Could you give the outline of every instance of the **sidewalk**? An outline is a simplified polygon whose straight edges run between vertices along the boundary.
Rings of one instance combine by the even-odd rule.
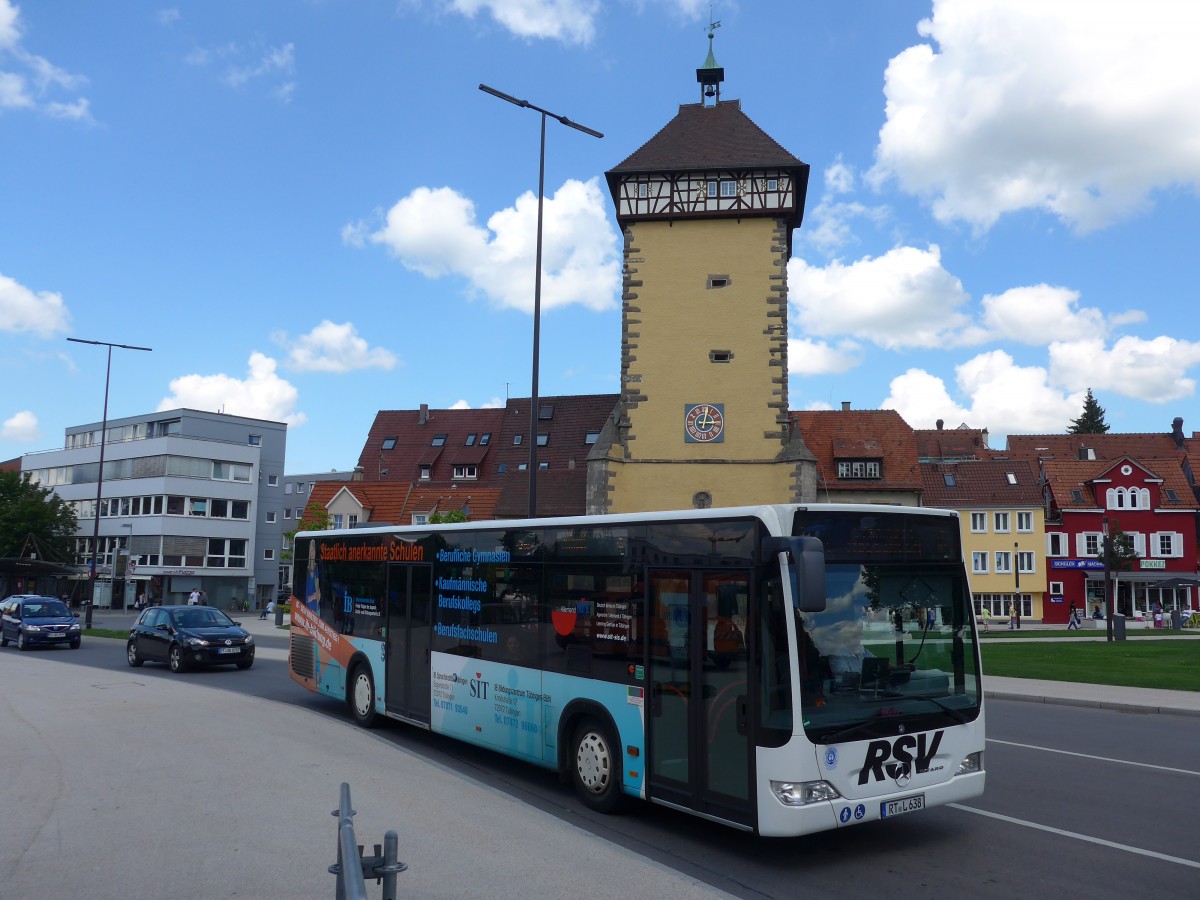
[[[111,672],[75,663],[83,651],[0,652],[0,757],[17,767],[0,784],[0,896],[113,898],[176,896],[283,898],[332,898],[336,882],[326,869],[336,858],[336,809],[342,781],[351,786],[357,841],[369,850],[391,829],[399,834],[399,858],[410,867],[397,877],[400,896],[430,898],[623,898],[636,897],[709,898],[730,896],[468,777],[406,751],[370,732],[296,706],[204,687],[189,678],[149,678],[139,671]],[[369,882],[368,897],[379,897],[379,888]]]
[[[1200,716],[1200,692],[1149,689],[1118,686],[988,676],[984,674],[985,698],[1018,700],[1072,706],[1079,706],[1148,713]]]

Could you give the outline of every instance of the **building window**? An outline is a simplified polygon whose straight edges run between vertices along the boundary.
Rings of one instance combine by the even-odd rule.
[[[332,527],[335,529],[341,529],[343,526],[343,514],[332,514]]]
[[[771,191],[778,191],[778,179],[774,178],[768,178],[766,181],[766,190]]]
[[[244,520],[249,518],[249,501],[239,501],[235,500],[230,502],[230,518]]]
[[[218,539],[208,539],[208,551],[205,566],[212,568],[245,568],[247,543],[245,539]]]
[[[283,518],[286,520],[290,520],[292,516],[291,508],[284,508],[283,513]]]
[[[549,462],[539,461],[538,468],[539,466],[539,470],[545,470],[549,468]]]
[[[1011,472],[1006,472],[1006,479],[1009,485],[1017,485],[1018,481],[1015,473]]]
[[[485,446],[490,443],[491,433],[482,433],[479,440],[479,446]]]
[[[268,475],[268,486],[277,487],[279,483],[279,476],[276,474]]]
[[[596,443],[601,433],[597,431],[593,431],[587,433],[585,437],[585,444],[591,445]]]
[[[381,450],[391,450],[395,448],[397,441],[397,437],[391,436],[384,439],[381,446]]]
[[[263,554],[263,559],[269,561],[275,559],[275,548],[264,548]]]
[[[266,513],[266,517],[265,520],[267,524],[275,524],[277,520],[277,514],[274,510]],[[215,501],[213,506],[215,507]],[[215,508],[214,509],[214,515],[215,513]]]
[[[639,182],[637,186],[637,194],[639,199],[646,199],[648,196],[648,184],[645,182]]]
[[[1178,502],[1178,495],[1175,489],[1166,488],[1164,492],[1166,499],[1170,502]]]
[[[448,434],[442,433],[435,435],[431,443],[432,446],[437,447],[444,446]]]
[[[1000,574],[1012,573],[1012,554],[1007,551],[997,551],[995,554],[995,573]]]
[[[1084,498],[1082,490],[1078,489],[1072,489],[1070,493],[1074,502],[1081,504],[1084,502]]]
[[[837,478],[842,479],[881,479],[881,463],[877,461],[842,461],[837,463]]]
[[[296,485],[296,493],[306,493],[306,484],[299,481]]]
[[[993,515],[994,531],[998,533],[1008,533],[1010,530],[1010,516],[1008,512],[995,512]]]
[[[945,486],[949,487],[953,487],[956,485],[955,478],[954,474],[950,473],[944,473],[943,477],[944,479]]]
[[[1029,533],[1033,531],[1033,516],[1032,512],[1026,511],[1020,511],[1016,513],[1017,529],[1018,532]]]
[[[731,180],[722,180],[720,183],[720,196],[723,198],[731,198],[736,196],[736,183]]]
[[[970,529],[972,533],[986,533],[986,513],[982,512],[971,512]]]
[[[717,181],[708,181],[706,191],[708,198],[717,198]]]
[[[1102,533],[1083,533],[1078,536],[1080,544],[1080,556],[1091,557],[1096,557],[1100,554]]]
[[[289,495],[293,493],[294,487],[294,483],[290,482],[285,484],[285,495]],[[270,485],[270,476],[268,476],[268,482]]]
[[[1158,532],[1150,535],[1154,551],[1153,555],[1162,558],[1172,558],[1182,556],[1182,533]]]
[[[987,574],[988,570],[988,553],[983,551],[972,552],[972,573],[977,574]]]
[[[539,433],[537,436],[537,446],[544,447],[548,445],[549,437],[548,433]]]
[[[520,445],[522,442],[522,434],[515,434],[513,438],[513,446]]]
[[[261,446],[262,442],[262,436],[255,434],[250,434],[248,437],[248,444],[251,446]]]
[[[1017,557],[1018,571],[1023,574],[1035,573],[1035,567],[1034,554],[1031,552],[1021,551],[1016,554]]]
[[[1053,596],[1062,596],[1064,593],[1064,583],[1060,581],[1051,581],[1049,584],[1049,593]]]
[[[412,525],[423,526],[427,524],[428,518],[427,514],[417,513],[412,514]]]
[[[497,469],[497,473],[502,474],[506,473],[507,469],[507,464],[502,462],[498,464]]]
[[[731,282],[729,275],[709,275],[707,279],[707,290],[726,288]]]
[[[348,517],[348,527],[353,528],[357,527],[359,520],[358,515],[354,514],[349,514]]]
[[[431,466],[427,464],[421,464],[419,467],[419,476],[420,480],[430,480],[431,476]]]
[[[1062,533],[1055,532],[1053,533],[1047,533],[1047,556],[1052,557],[1065,557],[1067,554],[1067,535]]]
[[[453,477],[456,479],[477,479],[477,466],[473,465],[455,465],[453,471]]]
[[[251,468],[248,464],[229,463],[214,461],[212,465],[212,479],[217,480],[241,482],[249,483],[251,476]]]
[[[465,446],[469,447],[474,445],[477,437],[476,433],[471,433],[466,436],[465,441]]]

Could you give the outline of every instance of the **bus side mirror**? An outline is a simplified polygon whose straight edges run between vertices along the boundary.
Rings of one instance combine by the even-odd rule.
[[[764,538],[761,549],[764,556],[770,556],[780,553],[788,554],[792,569],[795,608],[801,612],[820,612],[825,610],[827,602],[825,578],[825,560],[822,542],[818,538],[807,536],[775,537]]]

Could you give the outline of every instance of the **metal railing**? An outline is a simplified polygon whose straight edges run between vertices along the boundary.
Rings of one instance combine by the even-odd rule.
[[[336,900],[367,900],[365,881],[368,877],[376,879],[376,883],[382,883],[382,900],[396,900],[396,875],[406,870],[408,865],[398,861],[398,836],[396,831],[386,831],[382,851],[379,844],[374,844],[374,855],[368,856],[363,855],[363,846],[357,844],[353,823],[355,812],[352,807],[349,783],[342,783],[340,787],[340,805],[332,813],[338,820],[337,862],[329,867],[328,871],[336,876]],[[358,859],[358,866],[346,861]]]

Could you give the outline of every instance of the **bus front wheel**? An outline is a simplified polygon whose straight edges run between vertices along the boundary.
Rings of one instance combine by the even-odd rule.
[[[573,742],[572,777],[577,793],[585,805],[598,812],[607,813],[616,811],[621,799],[621,764],[619,747],[608,728],[594,719],[589,718],[582,721],[576,730]]]
[[[367,665],[360,663],[353,670],[348,684],[347,699],[355,721],[360,726],[366,728],[374,728],[377,723],[377,715],[374,700],[374,689],[373,678]]]

